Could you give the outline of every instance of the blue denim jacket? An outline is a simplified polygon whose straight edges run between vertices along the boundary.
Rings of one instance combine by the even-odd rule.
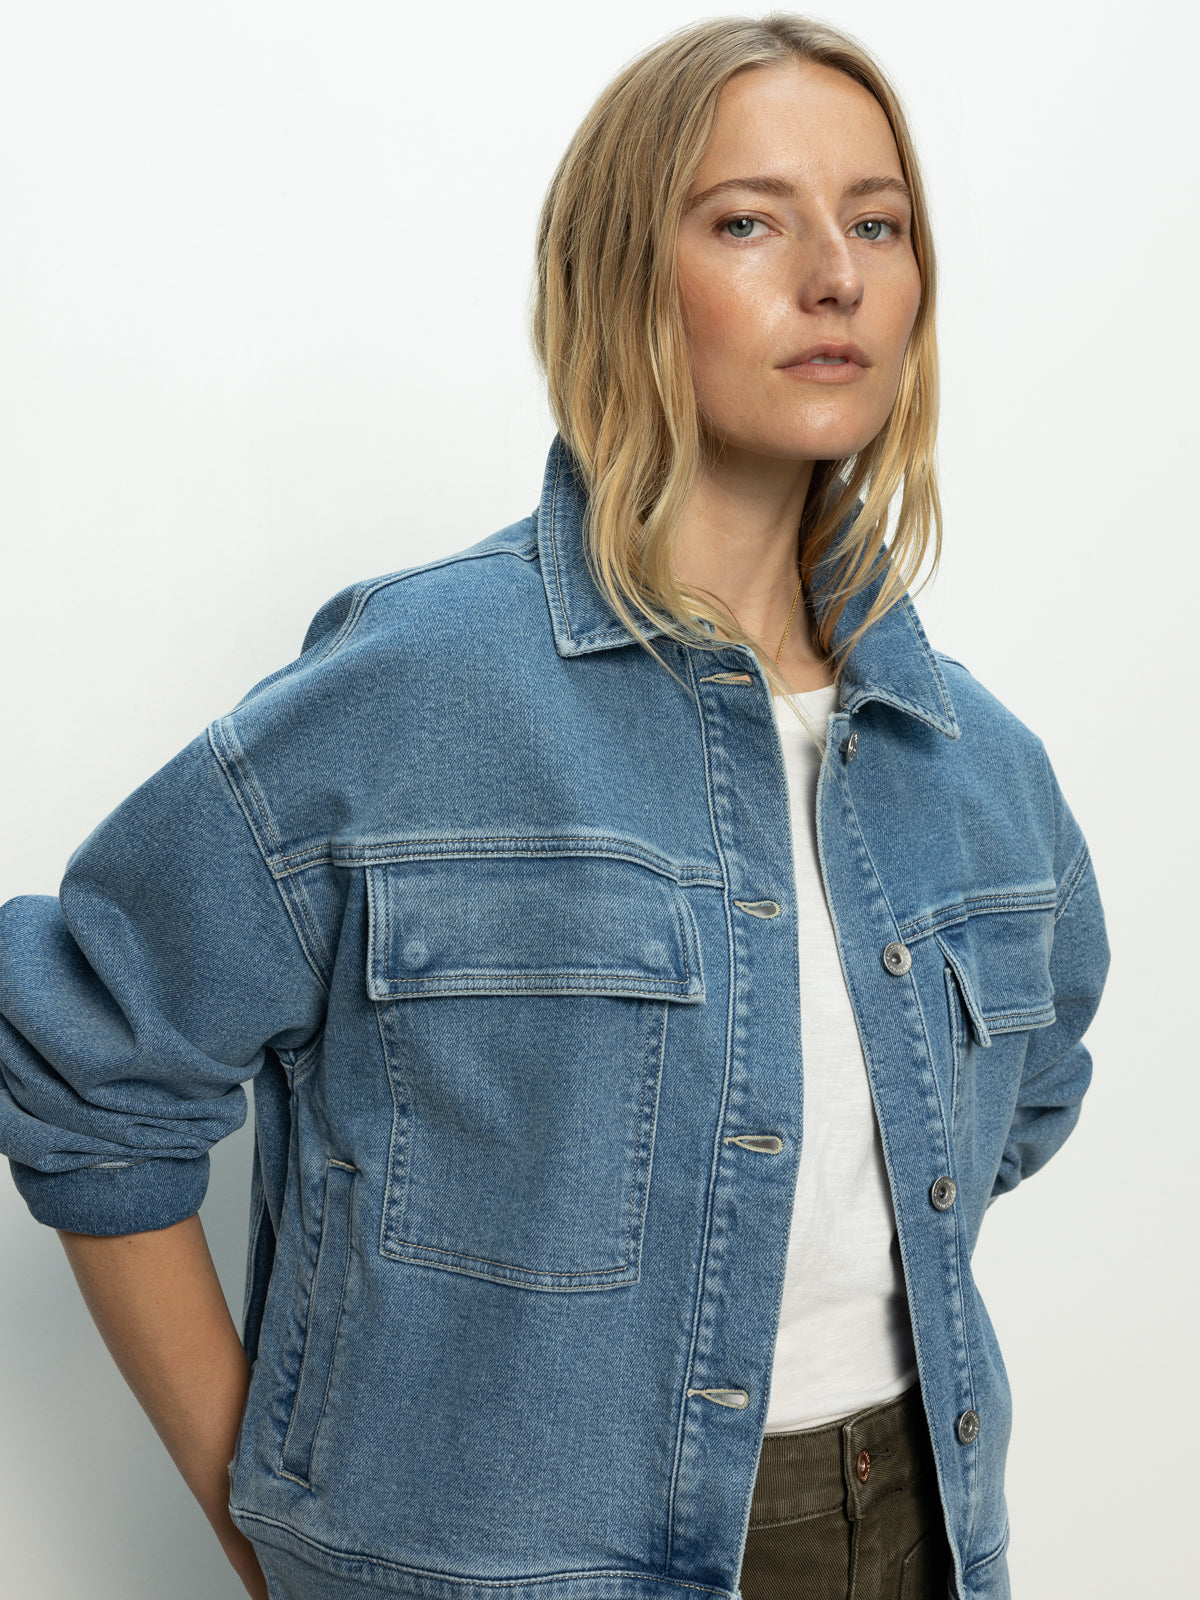
[[[561,438],[553,442],[537,513],[457,553],[344,591],[318,612],[299,659],[266,679],[107,817],[71,857],[58,897],[20,896],[0,910],[0,1145],[34,1217],[55,1227],[101,1235],[160,1228],[195,1213],[205,1193],[210,1145],[243,1123],[252,1078],[257,1139],[244,1327],[253,1376],[231,1473],[231,1514],[250,1539],[366,1585],[433,1600],[638,1600],[698,1593],[735,1597],[765,1417],[803,1125],[803,1073],[787,779],[767,683],[751,651],[722,640],[687,649],[642,624],[684,678],[684,689],[621,627],[589,575],[580,534],[586,501]],[[1075,1124],[1092,1068],[1082,1037],[1098,1005],[1109,952],[1090,854],[1039,741],[959,664],[931,649],[907,598],[852,653],[828,729],[817,799],[821,868],[880,1123],[958,1597],[1006,1597],[1008,1378],[970,1263],[985,1208],[1051,1157]],[[862,619],[870,591],[841,619],[840,637]]]

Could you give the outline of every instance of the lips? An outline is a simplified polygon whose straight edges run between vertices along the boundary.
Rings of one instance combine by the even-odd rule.
[[[805,363],[818,356],[844,360],[863,367],[872,365],[862,348],[850,342],[841,343],[823,342],[806,348],[791,356],[780,365],[785,368]]]

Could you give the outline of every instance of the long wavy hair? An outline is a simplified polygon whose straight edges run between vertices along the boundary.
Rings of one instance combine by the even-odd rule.
[[[584,549],[593,576],[622,623],[670,671],[635,625],[635,611],[683,645],[713,645],[702,621],[755,651],[776,691],[791,687],[715,595],[680,583],[673,570],[674,536],[702,464],[702,433],[675,273],[679,223],[715,124],[721,91],[732,75],[745,69],[799,60],[837,69],[871,92],[888,119],[913,201],[911,242],[920,271],[921,295],[891,414],[875,439],[851,457],[815,462],[799,530],[799,569],[813,640],[835,678],[858,639],[910,588],[932,543],[931,578],[940,556],[942,523],[935,467],[938,379],[935,321],[936,268],[924,187],[902,104],[882,69],[854,37],[805,16],[776,12],[760,20],[732,16],[705,21],[674,32],[625,66],[599,96],[571,140],[548,187],[537,228],[535,289],[530,330],[555,423],[581,474],[588,496]],[[883,577],[860,625],[834,647],[834,629],[848,601]],[[899,510],[888,542],[888,511],[899,489]]]

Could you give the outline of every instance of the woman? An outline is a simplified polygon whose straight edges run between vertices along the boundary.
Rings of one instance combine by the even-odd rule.
[[[1097,1007],[1109,955],[1090,854],[1037,738],[925,637],[905,590],[941,530],[935,482],[934,260],[918,167],[897,97],[862,46],[826,26],[782,16],[707,22],[678,33],[624,69],[582,123],[551,185],[540,225],[534,335],[558,425],[536,513],[453,555],[344,591],[317,614],[298,660],[265,680],[107,818],[71,858],[58,899],[21,897],[0,911],[0,1141],[34,1216],[58,1229],[97,1323],[252,1595],[575,1596],[1006,1596],[1008,1380],[969,1262],[986,1205],[1046,1162],[1073,1128],[1092,1069],[1081,1039]],[[211,1144],[243,1121],[247,1079],[255,1079],[256,1161],[243,1335],[234,1331],[198,1224]]]

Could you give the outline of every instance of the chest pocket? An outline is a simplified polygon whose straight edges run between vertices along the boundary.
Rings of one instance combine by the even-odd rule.
[[[369,923],[367,989],[377,1008],[391,1079],[394,1119],[381,1241],[383,1255],[538,1290],[598,1290],[637,1282],[669,1011],[704,999],[698,931],[686,896],[676,881],[636,861],[609,855],[484,855],[407,860],[368,868]]]
[[[973,909],[971,914],[940,926],[935,936],[958,985],[972,1036],[979,1045],[989,1047],[993,1034],[1023,1031],[1055,1022],[1054,997],[1049,965],[1053,936],[1054,893],[1051,888],[1048,899],[1039,899],[1015,909]]]
[[[1052,1024],[1056,1020],[1050,962],[1054,923],[1054,888],[1045,891],[981,898],[968,906],[935,915],[935,940],[943,955],[953,1052],[952,1118],[957,1128],[965,1120],[973,1125],[980,1110],[978,1100],[984,1082],[989,1086],[989,1100],[1004,1109],[997,1137],[1003,1137],[1023,1053],[1021,1040],[1009,1037]]]

